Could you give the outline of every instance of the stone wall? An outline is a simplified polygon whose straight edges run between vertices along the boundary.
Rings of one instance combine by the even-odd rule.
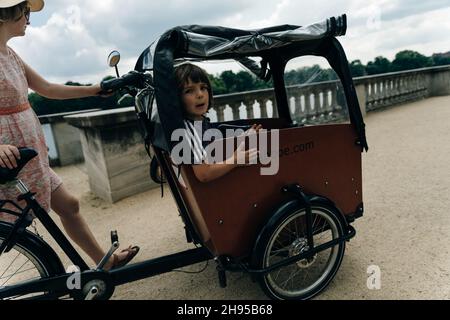
[[[84,160],[79,130],[68,124],[64,117],[70,115],[88,112],[97,111],[100,109],[91,109],[88,110],[64,113],[53,114],[41,116],[38,117],[41,124],[49,124],[51,127],[51,133],[55,142],[56,154],[57,155],[55,159],[51,159],[51,166],[64,166],[83,162]]]
[[[149,177],[149,169],[150,159],[145,150],[142,137],[138,129],[134,108],[122,108],[112,110],[102,111],[66,116],[65,118],[68,123],[78,128],[81,134],[81,141],[86,168],[89,178],[90,189],[100,197],[110,202],[114,202],[126,197],[149,189],[156,186]]]

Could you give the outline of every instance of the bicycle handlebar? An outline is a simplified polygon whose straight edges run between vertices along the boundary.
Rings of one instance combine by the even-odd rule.
[[[142,73],[135,71],[131,71],[121,77],[102,81],[100,85],[101,85],[102,92],[109,92],[118,90],[127,86],[133,86],[138,88],[142,88],[145,82],[151,80],[151,75]]]

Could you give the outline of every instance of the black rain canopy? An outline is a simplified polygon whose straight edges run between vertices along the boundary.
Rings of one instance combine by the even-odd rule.
[[[304,55],[315,55],[324,56],[339,76],[343,85],[347,100],[351,122],[358,134],[361,147],[367,150],[363,121],[344,51],[335,37],[345,35],[347,26],[345,14],[336,18],[332,17],[321,22],[306,26],[284,25],[255,30],[242,30],[216,26],[208,26],[192,25],[175,27],[164,33],[158,40],[154,42],[142,53],[137,62],[135,70],[140,71],[153,71],[154,85],[157,110],[153,110],[151,122],[150,138],[154,146],[170,151],[173,146],[171,139],[172,132],[179,128],[183,128],[183,117],[179,99],[175,98],[178,94],[174,74],[174,66],[178,61],[189,60],[199,61],[233,59],[238,61],[259,77],[267,80],[269,76],[273,76],[275,93],[280,116],[290,120],[287,101],[283,101],[286,96],[283,77],[285,62],[294,57]],[[260,65],[246,57],[256,56],[263,57]],[[267,63],[270,67],[271,75],[267,70]]]

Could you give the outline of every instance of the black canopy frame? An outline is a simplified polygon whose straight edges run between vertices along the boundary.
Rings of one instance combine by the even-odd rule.
[[[170,152],[175,143],[170,140],[173,131],[183,127],[183,117],[179,99],[173,98],[178,96],[177,88],[174,76],[174,65],[181,60],[194,60],[198,61],[234,59],[242,63],[248,57],[261,57],[264,64],[268,63],[272,74],[277,108],[279,117],[292,123],[284,80],[284,72],[287,62],[293,58],[308,55],[320,56],[326,58],[339,77],[343,86],[351,123],[355,129],[358,136],[357,143],[361,146],[361,150],[368,150],[365,134],[365,126],[344,49],[335,37],[346,34],[346,15],[336,18],[330,18],[319,23],[304,27],[285,25],[250,31],[220,27],[192,25],[176,27],[169,30],[141,54],[135,67],[137,71],[153,70],[154,88],[157,109],[151,119],[150,141],[154,146]],[[264,72],[258,73],[254,71],[255,63],[249,68],[260,76],[265,76]]]

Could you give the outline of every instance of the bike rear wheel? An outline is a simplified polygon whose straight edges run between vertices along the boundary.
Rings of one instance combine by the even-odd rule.
[[[37,296],[44,297],[49,292],[41,292],[23,295],[8,296],[5,294],[6,290],[12,286],[19,285],[24,282],[53,276],[61,274],[65,272],[63,267],[59,259],[52,249],[41,239],[29,231],[25,231],[14,246],[8,253],[4,253],[0,255],[0,299],[8,300],[33,298]],[[0,246],[11,231],[12,225],[0,222]]]

